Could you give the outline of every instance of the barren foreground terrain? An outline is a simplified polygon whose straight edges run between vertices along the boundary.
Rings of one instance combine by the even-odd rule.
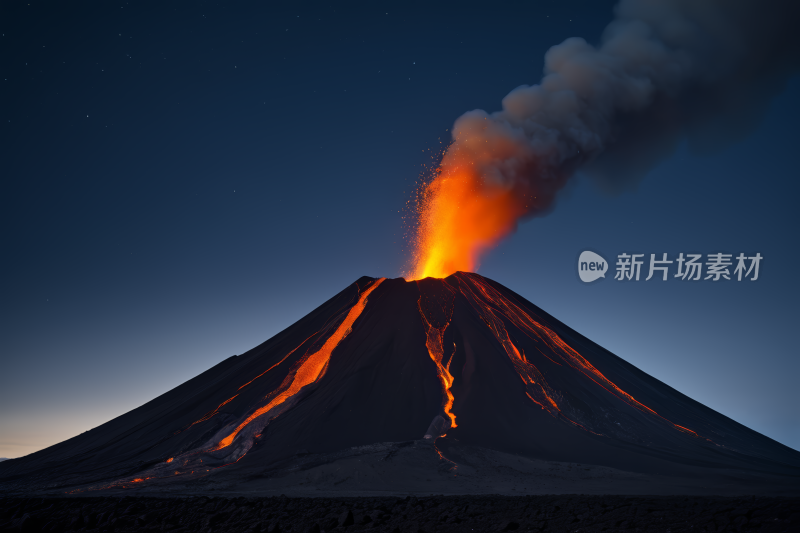
[[[0,529],[7,531],[127,531],[280,532],[317,533],[323,531],[349,532],[394,532],[553,531],[565,532],[620,531],[658,531],[662,532],[735,531],[781,532],[800,531],[800,498],[651,497],[563,495],[513,497],[484,495],[480,496],[444,496],[389,498],[291,498],[284,496],[261,498],[192,497],[186,498],[111,497],[89,498],[8,498],[0,500]]]

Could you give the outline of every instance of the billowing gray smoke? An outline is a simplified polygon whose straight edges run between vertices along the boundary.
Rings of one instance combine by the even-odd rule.
[[[475,162],[484,180],[508,186],[530,199],[522,218],[546,212],[564,181],[578,169],[596,178],[603,187],[611,191],[631,186],[685,138],[694,152],[711,152],[743,137],[756,126],[771,98],[781,91],[800,64],[800,2],[789,0],[621,0],[615,9],[616,18],[606,29],[598,48],[579,38],[570,38],[546,52],[544,77],[538,85],[517,87],[502,100],[503,110],[492,114],[475,110],[460,117],[454,128],[454,143],[442,163],[444,167],[466,157]]]
[[[591,176],[606,190],[616,191],[633,185],[685,138],[693,152],[715,150],[743,137],[756,126],[771,98],[781,91],[800,64],[800,33],[796,28],[800,4],[797,0],[620,0],[615,19],[606,29],[598,48],[574,37],[550,49],[545,56],[545,74],[539,85],[518,87],[504,98],[502,111],[490,114],[479,110],[465,113],[454,124],[454,140],[445,153],[437,176],[421,189],[411,278],[443,277],[460,270],[471,271],[477,267],[480,255],[516,229],[519,220],[549,212],[566,181],[579,169]]]

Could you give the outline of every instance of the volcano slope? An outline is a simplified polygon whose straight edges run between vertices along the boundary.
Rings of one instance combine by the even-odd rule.
[[[477,274],[460,272],[444,279],[419,280],[361,278],[291,327],[243,355],[230,357],[202,374],[142,406],[86,433],[31,455],[0,464],[0,490],[9,493],[63,493],[95,495],[103,493],[223,493],[320,495],[472,493],[739,494],[800,495],[800,454],[688,398],[588,340],[505,287]]]

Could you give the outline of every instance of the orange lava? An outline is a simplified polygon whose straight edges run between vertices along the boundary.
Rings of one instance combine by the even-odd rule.
[[[233,443],[236,436],[250,423],[257,418],[268,413],[275,407],[283,403],[296,394],[305,386],[315,382],[324,374],[333,351],[351,330],[352,325],[365,308],[368,296],[386,279],[381,277],[361,293],[358,300],[350,309],[343,321],[318,351],[304,356],[295,372],[290,374],[281,386],[282,391],[278,394],[266,405],[258,409],[236,427],[234,431],[224,438],[214,447],[207,451],[214,451],[228,446]]]
[[[451,292],[451,300],[448,313],[445,309],[446,316],[446,320],[443,326],[439,327],[434,326],[431,321],[426,316],[423,304],[423,296],[421,295],[418,301],[418,306],[420,314],[426,327],[426,346],[431,358],[437,366],[437,376],[441,384],[444,397],[445,398],[443,407],[444,413],[450,418],[450,428],[457,428],[456,417],[451,411],[454,401],[454,397],[450,389],[453,383],[453,377],[449,371],[450,359],[445,366],[444,361],[444,351],[443,340],[444,332],[449,325],[453,309],[452,300],[455,294]],[[448,286],[444,285],[449,290]]]
[[[191,424],[183,430],[179,430],[176,434],[181,432],[197,424],[208,420],[217,414],[221,408],[234,399],[239,395],[237,394],[232,397],[226,400],[213,410],[208,412],[201,418]]]
[[[299,345],[288,353],[279,361],[263,372],[237,389],[240,390],[250,384],[254,381],[270,371],[282,363],[298,349],[319,332],[315,332]]]
[[[427,277],[443,278],[458,271],[473,271],[477,268],[480,255],[516,229],[517,222],[528,210],[527,195],[507,185],[500,179],[484,176],[481,171],[485,162],[501,156],[512,148],[499,140],[491,146],[473,144],[469,138],[462,138],[448,149],[433,180],[423,185],[417,192],[417,211],[418,223],[413,241],[414,252],[413,265],[406,277],[411,280],[423,279]]]
[[[202,418],[197,420],[186,427],[174,433],[177,434],[188,429],[197,424],[208,420],[220,412],[220,409],[233,400],[238,396],[238,392],[237,394],[223,402],[213,410],[205,414]],[[315,333],[285,355],[282,359],[260,374],[243,385],[238,388],[240,390],[249,385],[282,363],[298,349],[304,345],[307,341],[317,334]]]
[[[535,367],[523,359],[508,337],[502,322],[495,314],[500,314],[533,339],[544,343],[567,364],[580,372],[607,391],[638,410],[654,415],[673,426],[676,430],[697,436],[696,432],[671,422],[634,398],[611,381],[552,330],[535,320],[522,309],[478,276],[466,275],[470,286],[460,282],[461,291],[479,313],[505,349],[524,381],[541,387],[542,396],[528,394],[532,400],[556,416],[555,410],[561,411],[554,400],[555,394],[547,385],[543,377]],[[477,289],[477,293],[471,289]]]
[[[528,397],[554,417],[558,418],[561,410],[554,399],[558,394],[549,386],[541,372],[521,354],[510,338],[502,320],[494,310],[483,302],[469,287],[461,285],[461,292],[472,305],[492,332],[512,362],[515,369],[525,385]]]

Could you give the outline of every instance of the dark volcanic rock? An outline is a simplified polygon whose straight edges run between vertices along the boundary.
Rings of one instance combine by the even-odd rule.
[[[338,522],[338,526],[342,527],[346,527],[354,524],[354,516],[351,510],[348,509],[342,513],[339,517]]]
[[[517,522],[511,521],[503,521],[498,528],[498,531],[514,531],[518,529],[519,529],[519,524]]]
[[[495,496],[432,496],[403,501],[389,498],[311,498],[217,499],[221,512],[207,511],[208,503],[198,498],[161,499],[142,498],[137,501],[136,514],[123,516],[112,529],[122,533],[153,530],[170,531],[200,531],[208,528],[204,520],[211,517],[225,517],[211,529],[233,533],[253,531],[317,532],[324,530],[323,523],[335,511],[342,514],[349,525],[333,526],[336,531],[381,533],[417,531],[441,533],[484,531],[613,531],[625,530],[686,532],[707,531],[761,531],[792,532],[800,530],[800,500],[796,498],[755,498],[571,496],[501,497]],[[100,515],[127,508],[114,498],[55,498],[42,502],[7,498],[0,500],[0,508],[7,516],[10,509],[21,515],[11,523],[0,523],[0,530],[80,530],[65,526],[78,510],[83,516]],[[357,517],[371,515],[377,507],[386,509],[379,526],[376,519],[361,525]]]
[[[24,532],[28,532],[33,531],[38,529],[36,521],[30,514],[26,514],[19,520],[19,529]]]
[[[284,490],[289,494],[492,493],[505,486],[508,493],[677,493],[675,492],[800,494],[800,454],[694,401],[600,347],[512,291],[477,274],[457,273],[447,278],[419,280],[361,278],[289,328],[241,356],[235,356],[144,405],[90,431],[36,453],[0,463],[0,494],[139,494],[271,494]],[[415,522],[426,528],[456,523],[457,512],[418,508],[410,501],[405,522],[393,516],[394,527]],[[165,525],[133,507],[139,502],[126,502],[116,521],[159,529]],[[235,514],[229,503],[217,504],[205,527],[244,523],[250,515]],[[99,528],[99,511],[81,510],[73,527]],[[300,510],[286,508],[268,520],[287,524]],[[358,508],[359,527],[376,521],[370,508]],[[590,512],[576,508],[569,511],[575,524],[582,524]],[[638,511],[627,519],[630,525],[650,516]],[[486,507],[468,511],[474,517],[494,511]],[[175,520],[166,523],[183,528],[188,526]]]

